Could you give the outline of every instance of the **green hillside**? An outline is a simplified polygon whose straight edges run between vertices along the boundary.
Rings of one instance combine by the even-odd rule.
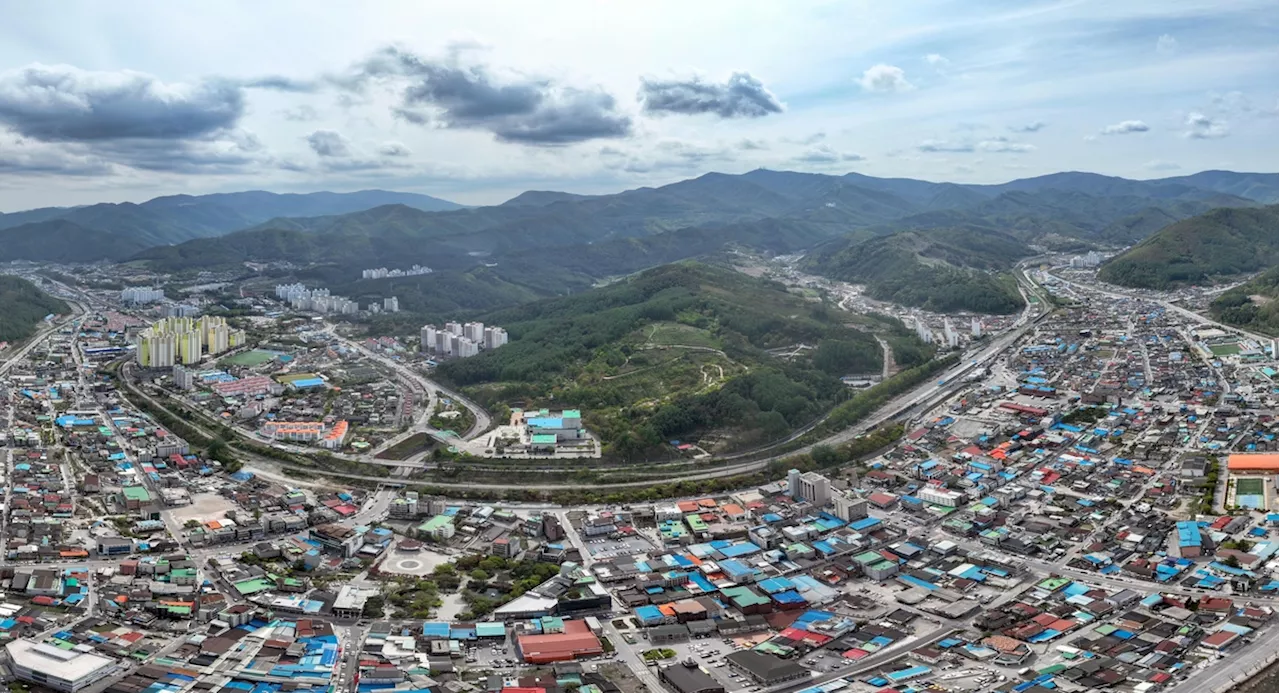
[[[1109,260],[1099,269],[1099,278],[1110,283],[1142,288],[1165,289],[1188,285],[1209,284],[1224,278],[1258,271],[1274,263],[1280,247],[1278,243],[1277,206],[1257,208],[1222,208],[1168,225],[1124,253]]]
[[[864,240],[855,237],[825,244],[806,257],[802,265],[804,270],[835,279],[866,285],[867,295],[873,298],[940,312],[968,311],[992,314],[1007,314],[1021,309],[1024,304],[1011,275],[1006,272],[1016,260],[1030,254],[1024,243],[1012,236],[973,227],[957,227],[916,231],[906,231]]]
[[[36,327],[47,314],[64,314],[69,312],[69,306],[61,300],[49,295],[27,280],[14,276],[0,275],[0,341],[12,341],[24,339],[34,333]]]
[[[1276,265],[1249,280],[1223,293],[1210,304],[1210,313],[1216,320],[1261,334],[1276,336],[1280,319],[1278,292],[1280,277]]]
[[[122,260],[145,248],[147,244],[132,239],[126,235],[94,230],[64,219],[53,219],[0,229],[0,262],[19,260],[71,263],[89,263],[104,260]]]
[[[791,294],[780,285],[696,262],[657,267],[609,286],[487,314],[483,321],[507,327],[512,339],[508,345],[476,357],[443,363],[438,374],[484,404],[582,408],[589,427],[601,437],[610,456],[634,459],[660,454],[664,441],[691,438],[719,448],[740,448],[780,437],[814,419],[846,395],[839,375],[880,372],[882,353],[871,333],[843,324],[857,318]]]

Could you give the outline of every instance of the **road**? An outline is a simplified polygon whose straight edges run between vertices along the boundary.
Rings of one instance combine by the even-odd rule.
[[[1273,626],[1268,626],[1267,630],[1261,633],[1254,642],[1228,653],[1227,660],[1209,664],[1206,668],[1198,669],[1186,679],[1168,689],[1167,693],[1217,693],[1228,690],[1235,681],[1275,657],[1280,644],[1280,630]]]

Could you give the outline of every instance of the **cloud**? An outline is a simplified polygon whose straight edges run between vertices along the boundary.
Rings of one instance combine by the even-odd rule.
[[[698,77],[681,80],[659,80],[642,78],[640,91],[638,96],[646,113],[658,115],[673,114],[693,115],[712,114],[724,119],[741,118],[758,118],[783,112],[784,106],[764,85],[760,80],[745,72],[734,72],[723,85],[705,81]]]
[[[1032,145],[1023,143],[1013,142],[1002,136],[997,136],[983,140],[978,143],[976,148],[980,151],[994,153],[1026,153],[1035,151],[1036,147]]]
[[[831,164],[843,162],[854,162],[866,160],[863,156],[853,153],[840,152],[827,145],[821,145],[810,149],[795,157],[794,161],[799,163],[816,164]]]
[[[0,141],[0,175],[15,174],[28,176],[41,175],[66,176],[103,176],[112,174],[114,170],[110,162],[96,156],[83,154],[77,155],[66,151],[62,148],[30,140],[17,139],[12,141]]]
[[[1182,168],[1179,164],[1171,162],[1159,160],[1154,160],[1143,163],[1143,168],[1153,171],[1168,171],[1177,170]]]
[[[678,140],[662,140],[651,146],[627,150],[609,146],[603,147],[599,150],[600,155],[607,158],[611,167],[615,167],[629,173],[647,173],[672,170],[686,172],[705,170],[707,166],[732,160],[732,150],[723,146],[709,146]]]
[[[1159,54],[1166,55],[1170,55],[1177,51],[1178,46],[1178,42],[1176,38],[1169,34],[1163,34],[1157,39],[1156,46],[1156,50]]]
[[[1225,122],[1217,120],[1198,112],[1190,112],[1183,123],[1188,128],[1183,133],[1184,137],[1190,139],[1215,139],[1225,137],[1229,134],[1229,129]]]
[[[932,153],[973,153],[977,152],[998,153],[1028,153],[1036,149],[1033,145],[1016,142],[1002,136],[994,136],[975,141],[967,139],[955,141],[930,139],[922,141],[916,148],[919,152]]]
[[[129,138],[159,140],[172,140],[206,136],[236,125],[245,110],[243,94],[239,86],[230,81],[214,79],[191,84],[165,83],[151,75],[129,71],[107,72],[81,70],[70,65],[33,65],[0,73],[0,123],[23,135],[43,141],[86,142]]]
[[[411,150],[405,145],[399,142],[387,142],[379,147],[378,151],[379,155],[395,157],[403,157],[411,155]]]
[[[946,75],[951,63],[949,59],[937,53],[929,53],[924,58],[926,63],[930,66],[940,75]]]
[[[311,122],[319,119],[320,115],[317,109],[309,105],[303,104],[294,108],[281,110],[280,114],[285,120],[293,122]]]
[[[1149,126],[1141,120],[1126,120],[1111,125],[1105,126],[1099,133],[1103,135],[1121,135],[1135,133],[1143,133],[1150,130]]]
[[[954,142],[942,140],[931,140],[923,140],[916,148],[921,152],[932,153],[940,153],[944,152],[955,153],[967,153],[972,152],[976,149],[972,143],[964,142]]]
[[[392,111],[395,115],[413,124],[488,131],[501,141],[538,145],[561,145],[601,138],[621,138],[631,134],[631,118],[618,110],[615,97],[597,88],[582,88],[559,84],[555,80],[513,73],[498,78],[486,65],[462,62],[461,47],[453,46],[444,60],[431,60],[395,47],[384,49],[359,65],[354,74],[329,79],[340,87],[359,92],[371,81],[396,79],[407,82],[401,94],[402,103]]]
[[[770,148],[768,144],[765,140],[744,138],[737,143],[737,148],[741,150],[748,151],[766,150]]]
[[[1048,126],[1048,124],[1042,121],[1034,121],[1032,122],[1020,125],[1012,125],[1008,127],[1009,131],[1020,133],[1033,133],[1038,132]]]
[[[309,146],[320,157],[349,157],[351,153],[349,143],[346,138],[336,131],[328,130],[318,130],[313,132],[305,138]]]
[[[882,64],[877,64],[866,70],[857,82],[865,90],[880,93],[893,93],[913,90],[914,86],[906,79],[904,71],[900,68],[892,65]]]
[[[240,85],[246,88],[260,89],[293,93],[311,93],[317,91],[321,85],[315,81],[307,80],[299,80],[277,75],[269,75],[241,81]]]

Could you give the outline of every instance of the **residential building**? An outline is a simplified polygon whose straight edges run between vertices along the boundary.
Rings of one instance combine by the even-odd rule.
[[[120,293],[120,300],[125,303],[141,304],[158,302],[164,299],[164,294],[163,290],[149,287],[130,287],[123,289]]]
[[[957,507],[963,503],[966,497],[964,493],[939,486],[928,484],[919,490],[916,495],[922,501],[936,505],[947,507]]]
[[[394,296],[390,297],[384,298],[383,305],[383,310],[386,312],[399,312],[398,298]]]
[[[800,473],[799,470],[793,469],[788,472],[788,488],[789,494],[795,501],[805,501],[819,507],[824,506],[831,501],[831,492],[830,481],[825,477],[815,472]]]
[[[192,390],[194,387],[194,376],[189,370],[180,365],[175,364],[173,367],[173,377],[175,386],[182,390]]]

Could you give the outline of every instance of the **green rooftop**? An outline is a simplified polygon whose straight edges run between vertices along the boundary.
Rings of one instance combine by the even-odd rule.
[[[420,532],[431,532],[453,524],[453,517],[442,515],[436,515],[429,519],[417,528]]]
[[[126,500],[132,500],[142,502],[148,502],[152,499],[146,488],[141,486],[128,486],[123,488],[123,494]]]
[[[535,445],[555,445],[557,442],[557,436],[554,434],[535,434],[531,436],[531,443]]]
[[[770,603],[769,598],[763,596],[755,593],[746,587],[740,586],[726,588],[721,590],[722,594],[730,599],[738,609],[761,605]]]

